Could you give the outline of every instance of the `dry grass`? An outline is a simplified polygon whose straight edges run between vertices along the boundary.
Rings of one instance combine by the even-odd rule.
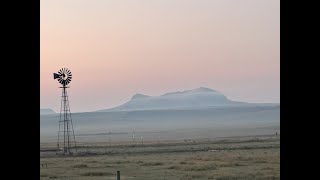
[[[157,180],[170,179],[177,180],[181,179],[186,180],[193,179],[206,180],[210,179],[215,180],[249,180],[253,179],[264,180],[280,179],[280,141],[266,141],[238,143],[214,144],[195,143],[191,145],[193,149],[209,148],[214,149],[220,148],[220,151],[183,151],[184,145],[177,145],[168,147],[169,151],[159,153],[160,148],[153,153],[143,153],[102,155],[84,157],[59,157],[41,158],[39,162],[48,164],[48,168],[40,168],[40,179],[87,179],[89,180],[116,179],[116,171],[121,170],[121,179]],[[166,146],[161,145],[161,151],[165,151]],[[171,148],[182,149],[182,151],[177,151]],[[146,144],[143,149],[149,149]],[[118,147],[121,152],[123,147]],[[136,149],[132,149],[132,151],[139,151]],[[225,148],[231,150],[222,150]]]

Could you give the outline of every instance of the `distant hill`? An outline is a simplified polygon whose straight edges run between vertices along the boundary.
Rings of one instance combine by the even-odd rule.
[[[242,102],[237,102],[229,100],[226,96],[219,92],[215,90],[209,88],[203,87],[185,91],[171,92],[164,94],[160,96],[149,96],[141,94],[136,94],[132,97],[130,101],[120,106],[109,109],[99,110],[99,112],[120,111],[145,110],[173,109],[193,109],[218,107],[231,106],[238,106],[247,105],[252,106],[263,105],[261,104],[254,104]],[[269,104],[262,104],[265,105],[271,105]]]
[[[55,114],[56,112],[51,109],[40,109],[40,115],[51,114]]]
[[[129,135],[133,130],[151,141],[153,141],[158,138],[170,140],[175,138],[180,139],[187,137],[201,137],[205,138],[210,137],[230,136],[256,134],[266,134],[275,133],[276,130],[265,127],[276,127],[277,132],[280,126],[280,104],[262,103],[255,103],[237,102],[230,100],[224,95],[218,91],[202,87],[196,89],[177,92],[171,92],[158,96],[149,96],[141,94],[134,95],[127,103],[111,109],[107,109],[96,112],[82,112],[72,114],[73,123],[76,134],[104,134],[110,131],[120,133],[111,138],[126,141],[131,140]],[[55,137],[58,130],[58,124],[60,117],[58,113],[52,115],[44,114],[40,115],[40,133],[43,141],[56,141]],[[88,138],[92,138],[96,140],[97,136],[77,137],[83,140]],[[102,139],[97,139],[98,142],[105,141],[105,136],[101,136]],[[152,132],[152,134],[141,134],[141,132]],[[47,110],[46,113],[54,111]],[[156,133],[154,132],[167,132],[165,133]]]

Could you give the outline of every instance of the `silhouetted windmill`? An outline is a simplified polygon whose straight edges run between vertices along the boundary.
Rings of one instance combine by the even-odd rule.
[[[61,102],[60,117],[59,124],[58,139],[57,146],[59,151],[62,145],[63,154],[72,154],[72,153],[71,149],[75,149],[77,152],[76,143],[71,114],[68,98],[67,92],[66,88],[70,88],[66,86],[71,82],[72,76],[71,72],[68,68],[63,68],[58,71],[59,72],[53,74],[54,79],[57,79],[60,84],[62,84],[62,91]],[[63,141],[60,142],[60,137],[63,133]],[[61,126],[63,126],[63,129],[61,129]]]

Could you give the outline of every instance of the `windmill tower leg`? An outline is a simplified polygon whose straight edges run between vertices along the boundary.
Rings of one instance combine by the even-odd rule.
[[[72,147],[73,148],[77,151],[77,146],[75,138],[74,130],[73,125],[71,113],[69,103],[67,92],[68,91],[65,91],[66,99],[66,111],[67,127],[68,131],[67,132],[68,147],[69,151]],[[69,153],[71,152],[70,150]]]

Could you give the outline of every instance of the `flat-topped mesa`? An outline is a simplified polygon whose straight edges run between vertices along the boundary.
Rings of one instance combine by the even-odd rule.
[[[202,93],[207,92],[207,93],[214,92],[218,92],[214,90],[209,88],[201,87],[199,88],[198,88],[190,90],[183,91],[171,92],[163,94],[162,96],[165,96],[178,94],[195,93],[200,93],[204,92]]]
[[[144,98],[151,97],[146,95],[140,94],[136,94],[132,96],[131,100],[136,99]]]
[[[218,92],[214,90],[209,88],[203,87],[199,87],[201,88],[197,88],[189,91],[200,92]]]
[[[231,101],[225,96],[221,93],[215,90],[208,88],[204,87],[200,87],[195,89],[183,91],[171,92],[158,96],[149,96],[141,94],[136,94],[126,103],[117,107],[110,109],[100,111],[115,111],[122,110],[120,111],[133,110],[139,110],[162,109],[198,108],[217,106],[222,106],[234,104],[235,102]]]

